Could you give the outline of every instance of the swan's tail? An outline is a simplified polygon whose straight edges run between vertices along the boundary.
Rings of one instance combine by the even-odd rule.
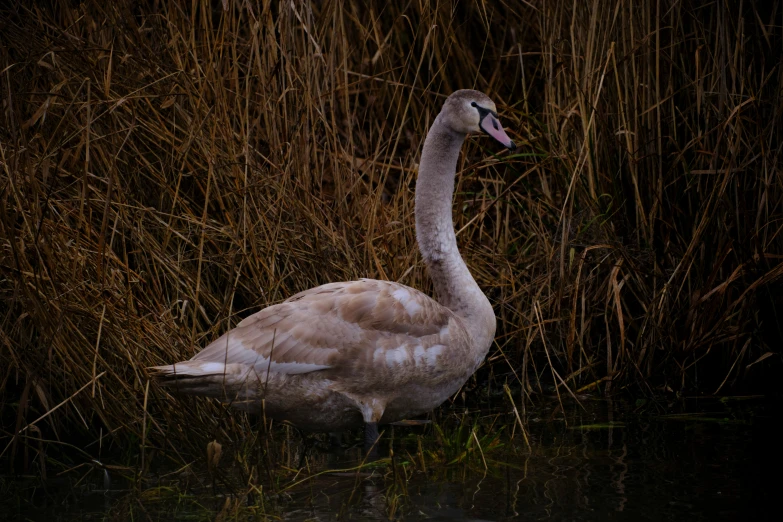
[[[153,378],[163,385],[183,394],[202,395],[227,399],[236,397],[238,391],[248,386],[250,380],[255,380],[248,372],[249,368],[236,364],[226,364],[218,362],[185,361],[171,365],[150,367]]]

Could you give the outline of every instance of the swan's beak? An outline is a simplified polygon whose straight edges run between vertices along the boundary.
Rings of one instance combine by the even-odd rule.
[[[502,145],[510,150],[516,149],[516,146],[504,130],[496,116],[492,113],[486,113],[481,120],[479,126],[485,133],[492,137]]]

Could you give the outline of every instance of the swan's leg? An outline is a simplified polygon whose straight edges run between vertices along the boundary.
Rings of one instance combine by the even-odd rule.
[[[355,400],[359,410],[361,413],[365,424],[364,439],[364,449],[368,457],[372,457],[377,458],[378,454],[377,444],[379,439],[378,422],[382,419],[386,404],[382,399],[376,398],[370,398],[356,397]]]
[[[377,422],[370,422],[365,424],[364,439],[364,451],[371,457],[378,457],[378,441],[380,436],[379,434]]]

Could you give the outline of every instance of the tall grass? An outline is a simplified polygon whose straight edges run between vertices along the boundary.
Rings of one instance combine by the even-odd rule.
[[[524,405],[538,393],[600,391],[724,393],[742,387],[770,388],[780,374],[783,306],[782,173],[783,7],[780,2],[575,1],[494,2],[224,1],[178,2],[19,2],[0,8],[0,383],[3,426],[0,451],[5,457],[45,451],[47,444],[71,444],[93,457],[110,443],[142,455],[136,466],[148,467],[160,453],[177,462],[215,436],[236,440],[237,425],[248,421],[206,400],[173,399],[150,382],[146,367],[185,359],[253,311],[317,284],[363,277],[391,279],[431,292],[414,239],[413,202],[418,154],[429,125],[450,91],[472,87],[491,94],[520,152],[507,156],[484,138],[470,139],[461,161],[454,215],[463,256],[495,307],[500,329],[487,362],[467,390],[508,384]]]

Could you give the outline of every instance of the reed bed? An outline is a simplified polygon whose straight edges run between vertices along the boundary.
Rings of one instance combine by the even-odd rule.
[[[395,280],[432,292],[414,240],[413,206],[417,161],[424,136],[446,95],[460,88],[478,88],[495,99],[508,132],[521,146],[515,154],[500,153],[486,138],[470,139],[460,163],[454,217],[463,256],[497,311],[498,335],[486,363],[464,390],[466,398],[494,392],[514,400],[517,416],[539,394],[616,393],[726,393],[742,389],[771,390],[780,374],[783,306],[783,156],[783,7],[780,2],[564,1],[496,2],[252,1],[11,2],[0,8],[0,387],[2,427],[0,456],[47,470],[43,453],[62,449],[96,459],[107,446],[124,449],[132,466],[144,471],[162,460],[184,463],[212,439],[239,440],[252,421],[205,399],[174,399],[155,385],[145,368],[187,358],[252,312],[314,285],[363,277]],[[257,440],[269,451],[270,437]]]

